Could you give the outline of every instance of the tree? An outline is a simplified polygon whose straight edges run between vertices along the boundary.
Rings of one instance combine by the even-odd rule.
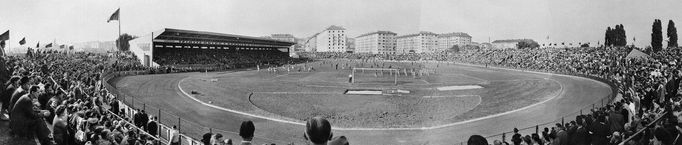
[[[652,26],[651,41],[652,52],[657,52],[661,50],[662,48],[662,29],[661,22],[659,19],[655,19],[655,20]]]
[[[612,35],[611,37],[612,31],[611,27],[607,27],[607,29],[605,33],[605,46],[610,46],[612,42],[611,43]]]
[[[526,48],[538,48],[540,46],[536,41],[528,39],[524,39],[526,40],[522,40],[517,43],[517,48],[521,49]]]
[[[458,45],[454,45],[448,49],[448,51],[453,52],[460,52],[460,47]]]
[[[675,25],[673,21],[671,20],[669,20],[667,31],[667,36],[669,41],[668,42],[668,47],[676,47],[678,46],[677,39],[678,41],[677,34],[677,33]]]
[[[605,41],[604,45],[607,46],[623,46],[627,45],[627,42],[626,33],[622,24],[618,24],[620,25],[616,25],[613,29],[611,27],[607,27],[607,29],[605,35]]]
[[[120,36],[119,37],[116,41],[116,45],[118,46],[119,51],[128,51],[130,47],[129,41],[134,39],[138,37],[125,33]],[[120,43],[121,42],[123,43]]]

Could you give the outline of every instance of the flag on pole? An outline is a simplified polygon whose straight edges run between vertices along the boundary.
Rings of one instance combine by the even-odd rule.
[[[61,48],[64,48],[66,46],[62,44],[63,45],[58,46]]]
[[[24,45],[26,42],[25,38],[26,37],[22,38],[19,42],[20,45]]]
[[[9,34],[9,30],[7,30],[7,31],[0,35],[0,41],[2,41],[10,39]]]
[[[52,43],[50,43],[46,45],[45,48],[47,48],[52,47]]]
[[[74,46],[72,44],[70,47],[69,45],[69,50],[73,50],[74,48]]]
[[[119,18],[119,12],[120,8],[116,10],[110,17],[107,22],[108,24],[110,21],[117,20],[118,22]]]

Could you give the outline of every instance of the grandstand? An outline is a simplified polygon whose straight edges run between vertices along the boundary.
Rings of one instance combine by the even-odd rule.
[[[138,60],[145,66],[157,67],[160,66],[174,66],[178,67],[187,66],[203,66],[207,65],[214,66],[224,66],[228,68],[241,67],[248,67],[244,65],[252,64],[276,62],[278,60],[287,59],[289,48],[295,43],[269,39],[247,36],[200,31],[185,30],[165,28],[130,41],[130,51],[137,56]],[[240,60],[238,63],[233,60]]]

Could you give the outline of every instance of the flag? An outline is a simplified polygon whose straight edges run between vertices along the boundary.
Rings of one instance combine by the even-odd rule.
[[[69,46],[69,50],[73,50],[74,48],[73,44],[72,46]]]
[[[7,31],[0,35],[0,41],[2,41],[10,39],[9,34],[9,30],[7,30]]]
[[[108,23],[113,20],[117,20],[118,22],[119,18],[119,12],[120,8],[118,9],[112,14],[107,22]]]
[[[50,44],[45,45],[45,49],[46,48],[52,47],[52,43],[48,43]]]
[[[58,46],[61,48],[64,48],[66,46],[62,44],[63,45]]]
[[[22,38],[19,42],[20,45],[24,45],[26,42],[25,38],[26,37]]]
[[[37,48],[39,48],[39,42],[37,42],[36,47]]]

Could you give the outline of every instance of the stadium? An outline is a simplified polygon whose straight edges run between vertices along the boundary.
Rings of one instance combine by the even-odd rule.
[[[150,144],[201,144],[223,139],[244,139],[244,122],[251,122],[254,127],[250,142],[257,144],[306,144],[309,134],[307,128],[311,120],[322,118],[331,124],[330,142],[334,144],[457,144],[470,144],[475,138],[500,142],[558,142],[564,132],[578,133],[587,126],[595,132],[592,137],[605,135],[590,141],[595,145],[611,137],[612,144],[648,140],[649,129],[661,131],[660,124],[673,121],[680,114],[678,88],[680,74],[677,62],[682,49],[673,47],[669,51],[645,54],[635,48],[623,47],[603,47],[546,49],[464,50],[454,52],[393,55],[336,53],[300,53],[301,58],[291,58],[288,49],[293,43],[247,36],[166,28],[133,40],[130,51],[103,54],[45,50],[31,50],[24,56],[7,56],[7,74],[13,74],[2,97],[17,98],[16,92],[28,90],[28,94],[43,96],[55,95],[48,100],[37,98],[42,118],[54,113],[55,123],[37,123],[24,130],[37,135],[37,141],[13,142],[9,144],[25,144],[59,142],[66,144],[85,144],[92,141],[123,141]],[[634,80],[657,84],[658,90],[642,85]],[[666,67],[650,66],[651,61],[667,62]],[[76,131],[75,140],[68,140],[69,128]],[[25,132],[10,129],[10,134],[20,135]],[[25,103],[27,99],[17,99],[16,104]],[[88,138],[77,132],[92,134]],[[568,141],[587,141],[572,135],[578,139]]]
[[[336,134],[345,136],[360,144],[445,144],[455,142],[464,142],[469,135],[477,133],[493,135],[508,132],[512,127],[527,128],[523,132],[530,133],[574,117],[606,104],[614,94],[609,83],[591,78],[458,63],[443,61],[413,61],[350,59],[287,60],[285,51],[278,50],[292,44],[243,36],[173,29],[165,29],[150,35],[131,41],[131,52],[142,59],[137,60],[144,66],[170,66],[174,69],[190,67],[201,72],[137,75],[121,75],[108,80],[112,90],[117,90],[118,96],[126,96],[122,100],[131,107],[141,109],[153,116],[157,116],[162,124],[178,125],[188,138],[197,138],[206,132],[219,133],[229,138],[238,138],[238,126],[231,125],[246,120],[255,121],[257,136],[256,142],[284,144],[291,142],[301,143],[303,138],[295,136],[301,133],[306,119],[312,116],[322,116],[330,120]],[[246,63],[224,61],[216,58],[240,60],[232,56],[252,58]],[[195,64],[217,64],[208,62],[219,62],[225,66],[208,66]],[[229,69],[224,71],[207,72],[215,67]],[[230,42],[234,40],[244,40],[242,44]],[[536,115],[536,110],[550,110]],[[262,44],[278,44],[261,48]],[[498,135],[490,138],[503,138]],[[508,122],[498,120],[517,120]],[[212,57],[205,54],[217,54]],[[270,56],[281,56],[274,59]]]

